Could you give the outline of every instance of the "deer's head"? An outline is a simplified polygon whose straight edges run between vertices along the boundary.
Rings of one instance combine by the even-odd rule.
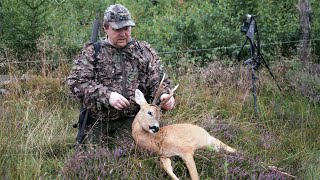
[[[178,85],[173,89],[170,91],[169,95],[170,95],[167,99],[163,101],[158,105],[156,105],[156,103],[160,96],[162,91],[164,88],[163,82],[165,77],[165,75],[164,75],[160,83],[152,104],[148,104],[148,103],[145,98],[143,93],[138,89],[135,90],[135,102],[140,105],[140,110],[136,116],[135,119],[145,131],[147,131],[151,133],[156,133],[160,130],[159,121],[162,113],[161,110],[162,106],[173,96],[175,90],[177,89]]]
[[[149,104],[147,102],[142,92],[138,89],[136,89],[135,92],[135,99],[136,103],[140,105],[140,110],[135,119],[145,131],[147,131],[151,133],[155,133],[159,131],[160,127],[159,125],[159,121],[161,114],[161,109],[157,105]]]

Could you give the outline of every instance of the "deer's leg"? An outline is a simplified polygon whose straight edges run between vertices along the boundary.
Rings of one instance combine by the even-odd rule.
[[[196,165],[194,159],[193,154],[186,154],[180,157],[184,160],[184,161],[187,167],[192,180],[199,180],[198,171],[197,173]]]
[[[169,176],[171,176],[171,178],[175,180],[179,180],[179,178],[173,173],[173,169],[172,167],[170,158],[162,157],[160,158],[161,164],[162,166]]]
[[[231,153],[235,153],[236,151],[235,149],[225,144],[221,141],[217,139],[212,136],[210,137],[211,141],[211,142],[217,152],[219,152],[221,148],[222,149],[226,151]]]

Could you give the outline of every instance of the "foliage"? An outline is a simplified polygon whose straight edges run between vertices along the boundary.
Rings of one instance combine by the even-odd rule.
[[[50,28],[47,23],[51,7],[51,3],[46,0],[38,0],[32,1],[26,0],[16,1],[6,0],[2,2],[2,8],[1,6],[2,13],[1,24],[3,25],[1,33],[2,41],[7,44],[7,46],[15,51],[19,57],[23,56],[26,53],[33,54],[36,50],[36,41],[43,33],[48,32]]]
[[[320,7],[319,3],[315,0],[311,0],[312,12],[312,27],[311,31],[312,31],[311,37],[312,35],[311,39],[318,39],[314,41],[312,41],[312,46],[313,54],[315,55],[314,60],[315,62],[320,63],[320,42],[318,36],[319,38],[320,32],[320,23],[316,18],[320,16],[320,11],[318,10]]]
[[[252,1],[236,1],[228,0],[218,1],[214,0],[196,1],[172,0],[165,1],[145,0],[140,0],[130,4],[126,1],[116,1],[128,7],[137,26],[133,31],[134,37],[141,40],[146,40],[152,44],[158,52],[167,52],[163,57],[164,62],[171,64],[177,64],[177,57],[189,56],[188,62],[203,64],[224,56],[235,57],[246,37],[239,32],[244,14],[255,14],[261,38],[263,45],[277,42],[289,42],[275,45],[263,46],[264,51],[270,61],[274,59],[268,56],[275,53],[287,56],[292,54],[296,48],[296,42],[299,38],[299,16],[296,5],[297,1],[290,0],[280,1],[268,1],[264,0]],[[40,38],[49,39],[52,46],[61,47],[65,56],[70,57],[74,56],[82,45],[89,40],[92,22],[95,18],[102,19],[102,14],[106,7],[115,1],[93,1],[77,0],[73,1],[25,0],[21,1],[15,0],[4,0],[1,4],[0,20],[1,28],[0,34],[1,38],[0,42],[6,47],[14,50],[21,60],[26,59],[31,56],[25,55],[38,51],[37,43]],[[317,38],[320,32],[320,26],[316,18],[312,18],[312,38]],[[317,63],[318,59],[319,40],[311,42],[315,52],[313,58]],[[319,13],[319,6],[316,0],[311,0],[313,11],[313,17],[317,17]],[[185,55],[176,55],[175,51],[183,51]],[[1,56],[7,56],[7,52],[0,52]],[[99,36],[104,36],[102,30]],[[216,49],[218,47],[231,47]]]

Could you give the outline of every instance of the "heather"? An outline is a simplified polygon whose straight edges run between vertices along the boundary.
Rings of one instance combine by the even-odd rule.
[[[181,84],[176,94],[177,104],[175,110],[165,113],[161,121],[162,125],[186,122],[196,124],[203,127],[216,137],[238,149],[242,153],[232,154],[217,153],[210,149],[197,152],[195,156],[198,170],[202,179],[290,179],[294,177],[311,179],[319,175],[319,159],[317,155],[319,151],[319,100],[313,97],[319,96],[319,75],[301,71],[296,59],[287,59],[284,63],[273,64],[272,68],[282,89],[280,92],[266,69],[261,69],[258,74],[259,78],[258,94],[259,116],[254,115],[250,86],[251,78],[248,67],[238,64],[231,66],[221,62],[214,62],[205,67],[195,67],[190,65],[188,69],[178,72],[168,67],[168,71],[172,76],[175,84]],[[63,83],[64,77],[60,74],[52,74],[48,76],[31,75],[25,82],[20,80],[5,85],[10,94],[0,96],[2,102],[1,107],[2,112],[1,121],[1,177],[8,179],[100,179],[163,179],[168,177],[160,167],[157,157],[136,147],[133,140],[129,138],[119,139],[118,143],[108,147],[99,148],[94,151],[77,152],[74,147],[76,131],[72,126],[78,119],[78,103],[74,101],[67,88]],[[185,165],[179,158],[175,158],[174,170],[181,179],[189,178]],[[308,81],[311,77],[315,81]]]

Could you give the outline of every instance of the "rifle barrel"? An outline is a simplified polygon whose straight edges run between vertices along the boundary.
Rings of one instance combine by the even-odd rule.
[[[97,42],[97,39],[99,31],[99,22],[100,21],[96,20],[93,22],[93,26],[91,36],[91,43],[93,43]]]

